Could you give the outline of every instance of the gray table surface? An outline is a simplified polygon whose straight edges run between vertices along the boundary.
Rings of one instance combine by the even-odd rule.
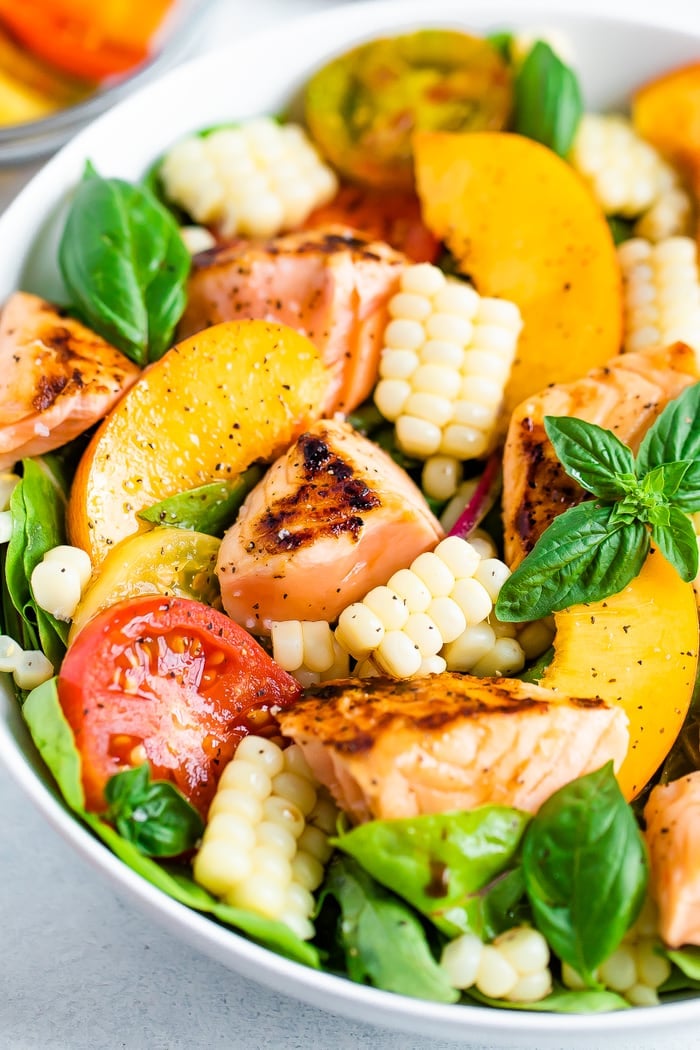
[[[219,1047],[282,1050],[302,1048],[348,1050],[448,1050],[456,1043],[419,1038],[345,1020],[262,988],[188,947],[114,895],[108,883],[77,856],[27,800],[0,765],[0,1037],[0,1050],[214,1050]],[[229,34],[256,28],[269,21],[328,6],[327,0],[220,0],[202,46],[215,46]],[[32,171],[0,172],[0,209],[6,205]],[[669,20],[699,19],[696,2],[666,2]],[[687,1050],[700,1046],[700,1040],[660,1040],[655,1050]],[[644,8],[645,0],[615,0],[601,7],[625,9]],[[615,1043],[616,1050],[638,1050],[633,1044]]]

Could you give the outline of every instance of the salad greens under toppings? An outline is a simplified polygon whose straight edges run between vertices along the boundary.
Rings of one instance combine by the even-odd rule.
[[[173,333],[186,304],[185,287],[190,267],[190,257],[173,216],[147,188],[115,178],[102,178],[89,163],[71,204],[59,248],[59,266],[71,298],[69,305],[86,324],[140,365],[156,360],[171,346]]]
[[[688,515],[700,509],[700,384],[693,384],[667,406],[644,437],[637,456],[611,432],[577,418],[545,417],[545,428],[564,470],[595,498],[563,511],[548,527],[535,546],[501,588],[496,607],[498,618],[508,622],[542,617],[575,604],[598,601],[620,591],[637,576],[653,542],[686,582],[694,579],[698,571],[698,548],[694,529]]]

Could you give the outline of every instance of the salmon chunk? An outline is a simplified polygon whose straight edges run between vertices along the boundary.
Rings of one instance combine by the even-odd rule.
[[[9,299],[0,313],[0,470],[8,469],[21,458],[40,455],[64,444],[82,433],[104,416],[141,373],[139,368],[102,338],[43,299],[23,292],[16,292]]]
[[[671,346],[618,355],[605,367],[592,370],[587,376],[566,384],[555,384],[521,403],[512,414],[505,445],[503,465],[503,508],[505,560],[514,569],[532,549],[541,535],[557,515],[585,499],[589,495],[564,471],[544,430],[544,416],[572,416],[611,430],[636,452],[645,433],[670,401],[700,378],[694,351],[684,344],[677,343]]]
[[[394,819],[500,803],[534,813],[562,785],[613,760],[618,769],[628,748],[627,718],[621,708],[611,707],[599,700],[564,698],[542,687],[508,678],[487,679],[447,672],[402,682],[381,678],[336,681],[314,689],[278,717],[284,734],[298,743],[316,777],[330,790],[339,805],[355,823],[371,819]]]
[[[188,290],[188,305],[179,327],[180,340],[218,322],[243,319],[258,319],[285,324],[298,330],[313,342],[332,376],[321,414],[347,413],[367,398],[377,380],[379,359],[388,315],[387,303],[399,286],[400,276],[407,262],[406,257],[382,242],[367,239],[340,226],[294,233],[263,242],[238,241],[195,255]]]
[[[268,632],[272,621],[297,619],[334,621],[345,607],[363,597],[372,587],[385,583],[396,570],[408,566],[417,555],[433,548],[444,534],[418,488],[384,451],[348,426],[336,420],[322,420],[311,426],[272,467],[248,496],[235,523],[223,537],[217,567],[224,609],[235,621],[255,633]]]
[[[658,906],[660,934],[665,943],[674,949],[686,944],[700,946],[700,770],[670,783],[656,786],[651,792],[644,811],[651,872],[651,892]]]

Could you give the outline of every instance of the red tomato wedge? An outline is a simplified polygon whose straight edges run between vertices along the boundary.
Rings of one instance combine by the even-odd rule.
[[[439,240],[430,232],[423,222],[418,197],[411,191],[390,191],[346,184],[341,187],[333,200],[313,211],[304,224],[304,228],[314,229],[332,224],[344,225],[360,231],[373,239],[384,241],[397,250],[404,252],[413,262],[435,262],[440,255],[441,247]]]
[[[125,600],[97,615],[80,632],[66,654],[58,679],[58,695],[65,717],[71,726],[82,762],[82,778],[88,811],[105,810],[104,787],[112,775],[148,760],[153,778],[172,781],[202,814],[206,815],[220,775],[243,736],[267,723],[269,728],[275,727],[268,710],[274,706],[287,707],[301,694],[297,681],[274,662],[249,633],[220,612],[194,600],[150,595]]]

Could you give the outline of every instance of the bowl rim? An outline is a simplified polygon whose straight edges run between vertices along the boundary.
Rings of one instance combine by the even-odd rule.
[[[122,862],[80,821],[22,754],[9,722],[0,717],[0,757],[13,778],[48,821],[94,869],[105,875],[116,891],[124,893],[151,916],[190,943],[234,970],[271,988],[330,1011],[398,1030],[432,1030],[444,1038],[489,1037],[555,1038],[576,1035],[641,1036],[658,1023],[670,1032],[700,1019],[699,997],[663,1003],[659,1006],[596,1014],[561,1014],[512,1009],[495,1009],[474,1004],[443,1004],[387,992],[329,972],[315,970],[284,957],[166,895]],[[185,80],[212,61],[230,61],[248,49],[265,47],[265,42],[322,33],[342,17],[353,30],[359,29],[369,9],[390,31],[412,23],[430,25],[453,18],[463,24],[471,14],[483,22],[491,19],[491,4],[486,0],[466,10],[462,0],[442,0],[434,20],[422,0],[402,0],[399,15],[396,0],[362,0],[304,14],[277,26],[260,28],[213,52],[194,57],[143,86],[86,126],[31,179],[0,217],[0,243],[5,231],[22,230],[21,216],[36,203],[43,205],[45,218],[54,199],[45,193],[81,155],[95,128],[106,126],[128,107],[141,105],[151,89]],[[547,6],[497,8],[493,22],[540,24],[548,18],[561,23],[615,25],[632,29],[655,27],[686,40],[696,40],[700,51],[700,33],[670,24],[655,14],[586,12],[582,6],[563,11],[553,0]],[[10,693],[4,682],[1,691]]]

